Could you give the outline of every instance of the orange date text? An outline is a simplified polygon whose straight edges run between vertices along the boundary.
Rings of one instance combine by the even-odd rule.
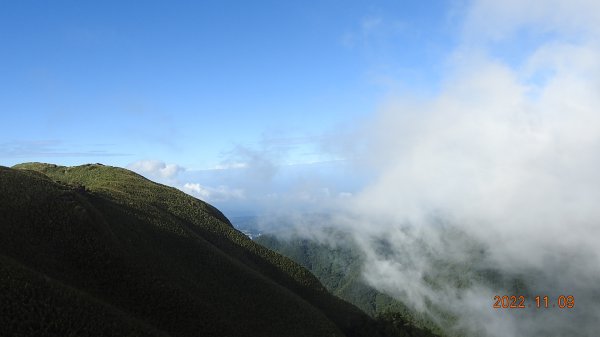
[[[493,297],[494,301],[492,307],[496,309],[513,309],[538,308],[551,308],[570,309],[575,307],[575,300],[573,295],[561,295],[555,298],[551,298],[548,296],[535,296],[529,302],[527,297],[522,295],[515,295],[507,296],[509,295],[499,296],[498,295]]]

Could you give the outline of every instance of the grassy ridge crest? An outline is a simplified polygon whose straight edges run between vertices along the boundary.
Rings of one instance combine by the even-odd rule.
[[[176,189],[155,183],[128,170],[97,164],[69,167],[39,163],[26,163],[10,168],[0,167],[0,280],[3,300],[14,304],[3,307],[2,326],[10,327],[7,333],[17,336],[48,335],[85,335],[259,336],[384,336],[376,322],[354,306],[331,295],[309,271],[287,258],[257,244],[235,229],[223,214],[215,208]],[[64,315],[52,316],[57,307]]]

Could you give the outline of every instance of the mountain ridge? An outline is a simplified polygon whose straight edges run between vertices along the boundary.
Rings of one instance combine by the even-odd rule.
[[[314,275],[293,261],[254,242],[233,227],[228,219],[217,209],[174,188],[158,184],[128,170],[97,164],[69,167],[38,163],[26,163],[9,168],[0,166],[0,281],[0,303],[11,303],[1,308],[0,323],[10,335],[30,336],[38,334],[52,336],[68,335],[199,336],[388,336],[381,325],[354,306],[330,294]]]

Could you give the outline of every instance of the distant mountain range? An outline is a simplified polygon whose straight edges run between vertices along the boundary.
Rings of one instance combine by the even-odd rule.
[[[258,244],[236,229],[219,210],[176,189],[155,183],[127,170],[98,164],[69,167],[37,163],[0,168],[0,334],[8,336],[322,336],[429,336],[428,332],[384,319],[376,320],[353,305],[331,294],[309,271],[293,261]]]

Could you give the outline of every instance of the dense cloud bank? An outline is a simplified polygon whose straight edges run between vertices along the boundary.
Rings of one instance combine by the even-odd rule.
[[[541,1],[519,2],[475,1],[467,8],[462,42],[449,59],[448,71],[441,91],[427,99],[411,99],[409,94],[396,96],[384,104],[379,114],[363,131],[362,164],[378,172],[376,180],[355,196],[340,212],[335,224],[353,233],[366,258],[364,277],[373,286],[409,303],[417,310],[429,312],[451,331],[492,336],[594,335],[600,318],[600,310],[596,304],[600,299],[600,114],[600,51],[599,36],[600,9],[596,1]],[[534,299],[536,295],[549,296],[552,306],[560,295],[574,295],[576,306],[571,309],[536,309]],[[527,295],[526,309],[492,309],[494,295]],[[502,51],[525,35],[529,44],[517,58],[505,59]]]

